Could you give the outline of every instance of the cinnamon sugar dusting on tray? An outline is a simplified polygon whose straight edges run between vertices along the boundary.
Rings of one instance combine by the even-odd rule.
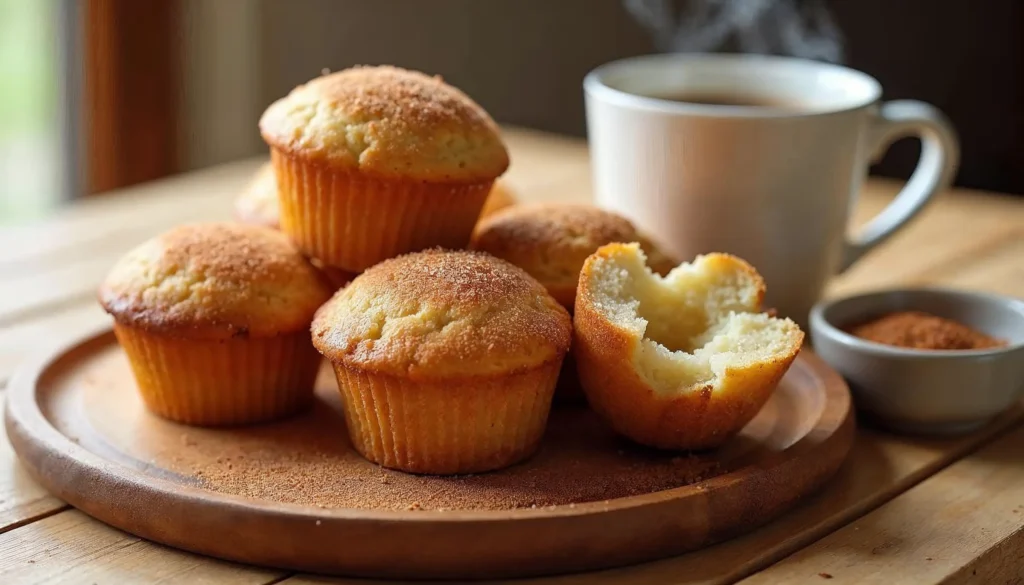
[[[179,483],[259,500],[303,505],[323,509],[351,508],[435,513],[442,510],[498,510],[539,508],[597,502],[680,487],[732,471],[748,454],[745,450],[691,455],[642,448],[620,438],[587,408],[557,408],[552,411],[539,451],[526,461],[503,470],[482,474],[450,477],[413,475],[384,469],[362,458],[349,444],[336,383],[326,366],[318,382],[317,397],[311,410],[278,422],[234,428],[185,427],[162,419],[146,411],[137,396],[125,358],[114,350],[91,366],[103,379],[86,387],[83,397],[93,434],[101,436],[104,444],[116,445],[125,461],[144,466],[146,472]]]
[[[680,487],[720,473],[716,462],[696,456],[660,453],[620,443],[589,411],[556,412],[552,419],[553,434],[535,457],[523,463],[498,472],[463,476],[419,476],[388,470],[363,460],[348,444],[343,429],[327,406],[307,415],[307,421],[269,425],[259,429],[228,431],[236,437],[219,441],[198,441],[180,449],[175,462],[178,471],[192,476],[207,489],[253,498],[328,508],[346,508],[437,511],[448,510],[498,510],[547,507],[599,501]]]

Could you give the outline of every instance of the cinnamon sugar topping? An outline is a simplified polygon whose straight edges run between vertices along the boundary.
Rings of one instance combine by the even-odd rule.
[[[333,362],[380,373],[427,378],[503,374],[532,368],[563,356],[570,344],[571,325],[568,313],[529,274],[507,262],[479,252],[430,250],[387,260],[367,270],[319,310],[312,326],[314,346]]]

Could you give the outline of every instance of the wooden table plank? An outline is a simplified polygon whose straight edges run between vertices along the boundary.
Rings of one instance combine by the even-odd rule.
[[[160,226],[169,226],[190,217],[224,218],[229,216],[233,197],[260,163],[259,159],[249,159],[170,177],[80,201],[40,220],[0,228],[0,250],[4,251],[0,264],[0,274],[6,274],[5,268],[49,259],[72,256],[95,247],[97,243],[128,234],[130,241],[140,241],[139,231],[151,233]]]
[[[52,496],[40,486],[30,477],[18,461],[5,432],[0,434],[0,534],[67,508],[64,502]],[[0,420],[2,422],[5,404],[2,393],[0,393]]]
[[[947,286],[989,292],[1024,298],[1024,226],[1022,226],[1021,234],[985,255],[972,259],[957,270],[951,270],[949,274],[938,276],[933,280]]]
[[[1024,577],[1024,427],[1013,432],[932,477],[884,506],[751,578],[743,581],[744,585],[809,582],[824,574],[831,576],[830,583],[882,584],[901,583],[1022,583]]]
[[[901,285],[918,285],[946,283],[954,272],[969,267],[980,259],[996,253],[1010,242],[1024,238],[1024,202],[1011,200],[1007,197],[977,193],[957,192],[943,195],[903,230],[857,263],[833,282],[829,290],[829,296],[844,295],[862,291]],[[858,224],[863,223],[888,201],[887,193],[894,192],[899,185],[888,181],[872,180],[872,193],[863,199],[854,220]],[[1017,293],[1024,293],[1023,287]]]
[[[47,312],[38,317],[7,328],[0,335],[0,388],[4,385],[22,361],[34,353],[39,352],[61,341],[77,337],[112,320],[90,296],[89,300],[66,308]]]
[[[56,269],[40,271],[34,274],[7,279],[0,290],[0,326],[8,326],[36,318],[45,318],[45,314],[56,308],[70,309],[72,304],[77,302],[79,306],[96,303],[96,292],[100,283],[110,269],[116,257],[99,256],[62,266]]]
[[[145,541],[104,525],[75,510],[69,510],[5,533],[0,538],[0,583],[22,584],[139,583],[185,584],[204,583],[252,585],[273,583],[285,574],[216,560],[168,548]]]

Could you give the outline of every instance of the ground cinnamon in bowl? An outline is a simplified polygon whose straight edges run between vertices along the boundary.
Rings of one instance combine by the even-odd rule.
[[[957,321],[940,317],[920,311],[900,311],[886,314],[848,329],[848,333],[869,341],[904,348],[932,350],[972,350],[997,348],[1007,345],[1006,341],[992,337]]]

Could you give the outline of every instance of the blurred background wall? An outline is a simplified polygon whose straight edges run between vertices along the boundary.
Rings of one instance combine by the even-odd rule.
[[[334,70],[360,63],[391,63],[440,74],[473,96],[501,122],[584,136],[585,130],[580,82],[587,71],[604,62],[621,57],[674,49],[637,20],[629,5],[670,5],[675,30],[686,25],[686,17],[699,18],[693,2],[633,2],[617,0],[431,0],[341,1],[333,0],[229,0],[217,2],[219,12],[237,12],[239,24],[259,21],[259,34],[237,33],[239,44],[249,43],[261,57],[247,61],[260,79],[257,103],[238,110],[234,116],[256,116],[268,103],[327,68]],[[959,185],[1024,193],[1024,1],[1003,0],[969,3],[956,0],[835,0],[823,2],[835,24],[838,61],[876,76],[884,84],[886,99],[915,98],[932,102],[951,116],[964,142],[964,160],[958,179]],[[775,42],[771,33],[735,27],[731,35],[719,35],[720,44],[698,48],[708,50],[744,50],[737,38],[762,36],[768,52],[795,53],[802,49]],[[874,171],[879,174],[907,177],[917,158],[918,146],[910,139],[898,145]],[[229,150],[208,148],[189,162],[200,165],[225,159]],[[190,145],[227,139],[210,128],[205,139],[195,135]],[[224,77],[237,75],[234,61],[223,59]],[[252,137],[252,125],[238,119],[238,131]],[[210,100],[201,103],[228,111],[230,105]],[[815,2],[797,2],[793,5],[815,7]],[[716,25],[714,17],[705,17],[706,26]],[[209,2],[191,0],[192,9]],[[821,56],[806,48],[807,58]],[[199,37],[188,37],[191,43],[203,42]],[[739,0],[750,6],[760,0]]]
[[[44,113],[67,122],[43,132],[54,146],[45,158],[77,181],[0,181],[0,200],[62,199],[266,152],[256,130],[257,117],[270,102],[325,69],[337,70],[354,64],[388,63],[440,74],[478,100],[499,122],[580,136],[585,135],[581,81],[586,71],[608,60],[645,53],[677,50],[740,51],[786,54],[836,61],[866,71],[883,82],[887,99],[918,98],[935,104],[949,114],[963,139],[963,164],[957,179],[959,185],[1024,194],[1024,1],[994,0],[973,3],[949,0],[428,0],[37,0],[32,11],[24,7],[35,0],[0,0],[0,81],[0,124],[11,125],[13,102],[42,102]],[[873,172],[906,177],[917,157],[917,145],[909,141],[899,144]],[[46,71],[28,99],[4,69],[26,69],[20,52]],[[24,154],[0,125],[0,169],[43,167],[26,163]],[[16,30],[30,41],[18,46],[3,31]],[[36,28],[18,25],[30,11]]]
[[[336,70],[357,64],[392,64],[440,75],[472,96],[500,122],[577,135],[584,132],[581,87],[582,76],[593,67],[618,57],[654,51],[650,36],[629,17],[618,0],[387,0],[379,2],[356,0],[185,0],[185,31],[187,119],[184,160],[190,168],[221,162],[263,148],[254,123],[268,104],[325,69]]]

